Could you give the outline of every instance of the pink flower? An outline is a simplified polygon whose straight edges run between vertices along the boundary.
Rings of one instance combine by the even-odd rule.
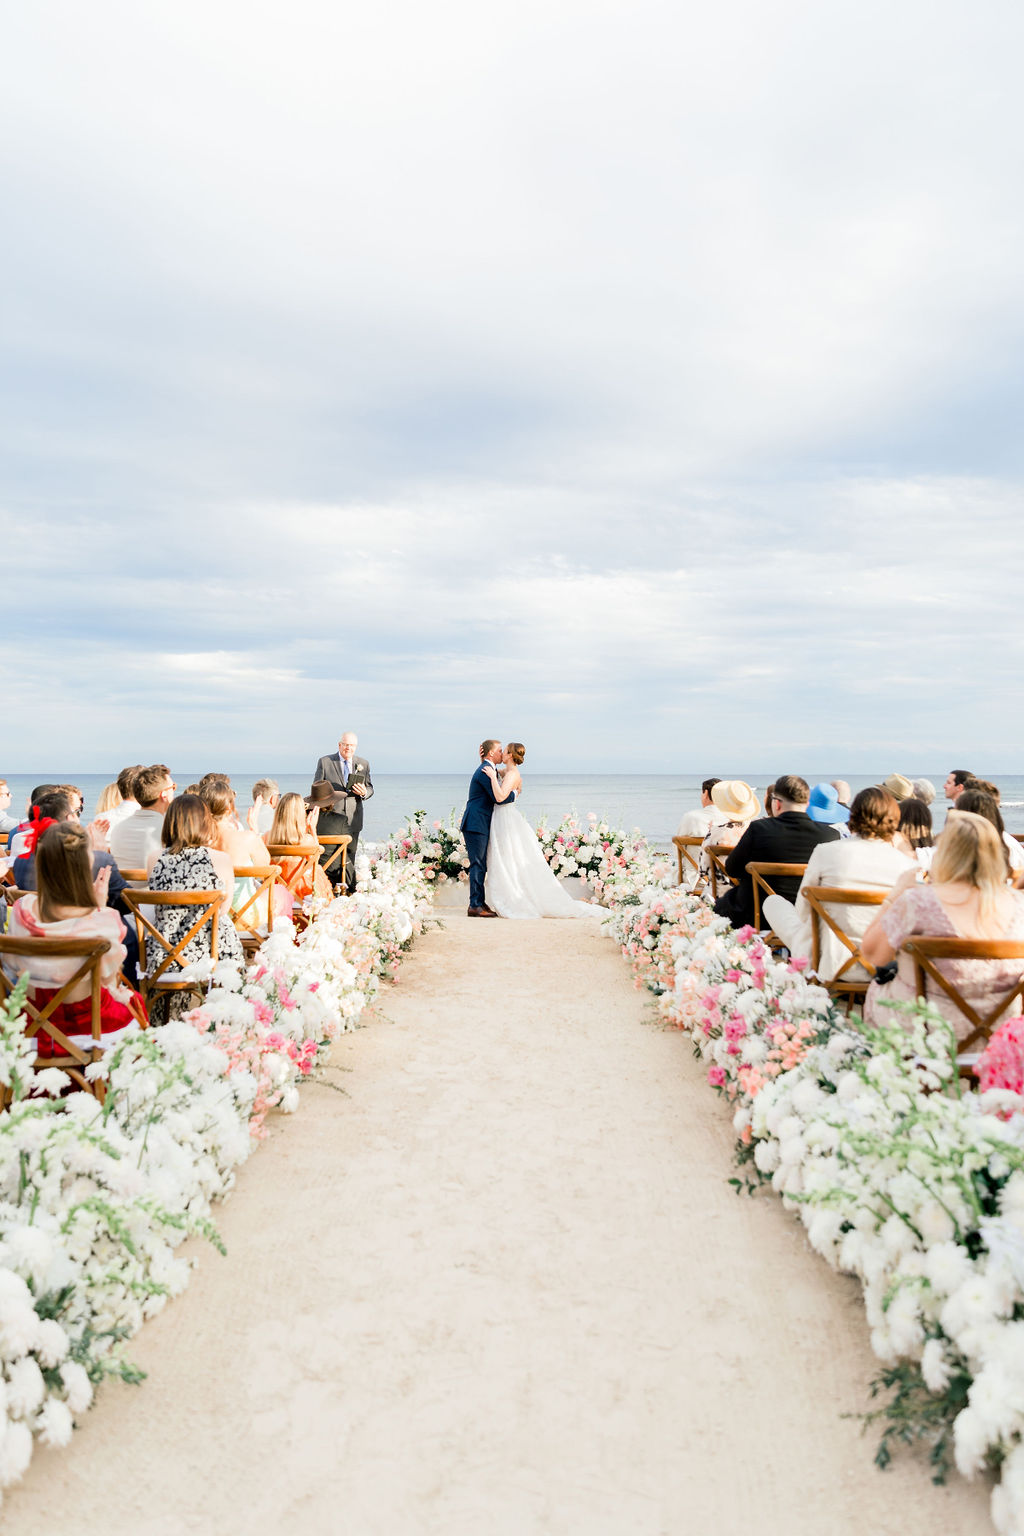
[[[717,1064],[710,1067],[708,1074],[708,1080],[710,1085],[717,1088],[723,1087],[726,1080],[726,1074],[723,1067]]]
[[[741,973],[737,968],[732,968],[726,972],[726,976],[725,978],[727,983],[736,983],[740,981],[741,977]]]
[[[800,973],[808,966],[809,962],[808,957],[804,956],[792,957],[789,963],[789,970],[796,973]]]

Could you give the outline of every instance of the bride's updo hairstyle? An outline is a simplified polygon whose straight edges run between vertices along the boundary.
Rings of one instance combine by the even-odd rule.
[[[513,764],[517,766],[521,765],[525,758],[525,748],[521,743],[513,742],[509,742],[507,746],[507,750],[512,760]]]

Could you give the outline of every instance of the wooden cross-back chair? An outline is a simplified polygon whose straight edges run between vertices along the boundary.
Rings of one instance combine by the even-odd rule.
[[[751,861],[745,867],[752,878],[754,913],[754,928],[759,931],[762,929],[762,905],[765,897],[778,894],[769,881],[783,877],[792,877],[801,879],[806,869],[806,864],[769,861]],[[772,930],[763,936],[766,943],[774,949],[782,946],[782,941]]]
[[[144,868],[131,868],[119,866],[119,872],[124,880],[129,883],[145,886],[148,880],[148,871]]]
[[[231,917],[246,955],[253,953],[273,930],[274,913],[273,904],[273,888],[280,876],[279,866],[269,863],[261,866],[235,866],[234,872],[237,879],[250,879],[258,882],[255,890],[236,904],[233,896],[229,908]]]
[[[971,1024],[970,1032],[958,1044],[958,1060],[962,1075],[966,1074],[1013,1001],[1024,997],[1024,940],[976,940],[947,937],[925,937],[915,935],[905,940],[902,948],[912,959],[915,970],[916,993],[920,999],[943,992]],[[973,960],[1016,961],[1016,980],[1008,988],[1003,987],[993,1005],[980,1011],[965,998],[956,985],[938,967],[938,960]]]
[[[699,854],[691,850],[699,850],[705,840],[700,835],[676,835],[672,840],[677,852],[678,885],[684,885],[684,877],[692,877],[693,882],[689,888],[694,894],[699,894],[706,883],[706,878],[700,869]]]
[[[737,879],[729,875],[725,867],[725,860],[734,850],[734,845],[707,845],[705,850],[708,856],[710,889],[712,902],[716,901],[719,895],[731,886],[735,886],[739,883]]]
[[[227,898],[222,890],[183,891],[161,891],[124,889],[122,898],[135,916],[139,941],[140,956],[139,965],[140,989],[148,1006],[152,997],[188,991],[201,992],[201,983],[180,977],[180,970],[191,963],[183,954],[185,947],[209,923],[211,927],[210,940],[210,958],[215,964],[218,958],[218,913]],[[196,907],[198,915],[186,933],[175,943],[164,937],[146,913],[146,907]],[[147,950],[151,944],[160,961],[148,976]]]
[[[322,867],[330,879],[342,889],[345,885],[347,866],[347,850],[352,840],[350,835],[337,836],[317,833],[317,838],[323,850],[333,849],[329,857],[323,862]],[[340,878],[335,883],[333,868],[340,857]]]
[[[82,961],[68,980],[58,987],[31,984],[25,999],[26,1033],[28,1037],[48,1036],[54,1047],[54,1053],[44,1058],[45,1065],[56,1067],[65,1072],[78,1086],[102,1099],[103,1087],[85,1076],[86,1066],[102,1057],[101,1009],[101,962],[111,946],[108,941],[100,939],[54,939],[2,936],[0,940],[0,963],[6,956],[18,956],[25,960],[31,978],[33,959],[71,958]],[[71,1038],[54,1022],[52,1014],[85,979],[89,981],[91,1010],[90,1020],[91,1044],[82,1043],[82,1036]],[[0,966],[0,1001],[5,1001],[16,985]],[[0,1088],[0,1102],[7,1102],[6,1091]]]
[[[827,928],[848,953],[831,980],[821,979],[821,983],[834,998],[845,1000],[848,1008],[853,1002],[863,1002],[871,979],[875,974],[875,967],[864,958],[860,950],[861,941],[846,932],[832,908],[838,906],[881,907],[889,892],[838,887],[805,886],[801,892],[811,911],[812,937],[812,967],[817,975],[821,964],[823,929]],[[867,977],[857,977],[851,973],[857,965],[867,972]]]
[[[307,850],[297,845],[267,843],[267,850],[270,860],[278,869],[280,885],[289,892],[293,899],[292,921],[300,931],[308,924],[308,918],[301,908],[306,895],[315,890],[315,875],[322,849],[318,846]],[[286,873],[286,865],[294,866]]]

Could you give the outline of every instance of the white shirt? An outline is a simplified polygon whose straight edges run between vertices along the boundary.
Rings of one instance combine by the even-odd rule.
[[[1009,833],[1004,831],[1003,838],[1008,854],[1011,869],[1015,872],[1024,868],[1024,850],[1018,840]]]
[[[159,855],[163,847],[161,836],[164,818],[164,811],[139,808],[112,830],[109,838],[110,850],[120,868],[144,869],[152,853]]]
[[[699,836],[703,838],[707,833],[716,815],[716,809],[713,805],[706,807],[702,806],[684,813],[678,826],[676,836]]]
[[[112,833],[114,828],[129,817],[134,815],[139,809],[138,803],[133,800],[119,802],[120,803],[106,811],[96,813],[98,818],[106,819],[109,824],[109,832]]]

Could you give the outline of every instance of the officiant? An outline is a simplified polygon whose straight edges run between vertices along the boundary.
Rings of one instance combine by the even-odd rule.
[[[363,801],[371,797],[374,793],[368,761],[356,755],[357,736],[348,731],[339,738],[338,751],[319,758],[313,781],[326,781],[331,787],[334,802],[330,811],[321,811],[317,831],[326,835],[349,835],[352,840],[347,850],[346,875],[346,889],[350,895],[356,883],[355,859],[359,836],[363,823]],[[333,878],[336,872],[333,868],[328,874]],[[322,863],[330,855],[325,853]]]

